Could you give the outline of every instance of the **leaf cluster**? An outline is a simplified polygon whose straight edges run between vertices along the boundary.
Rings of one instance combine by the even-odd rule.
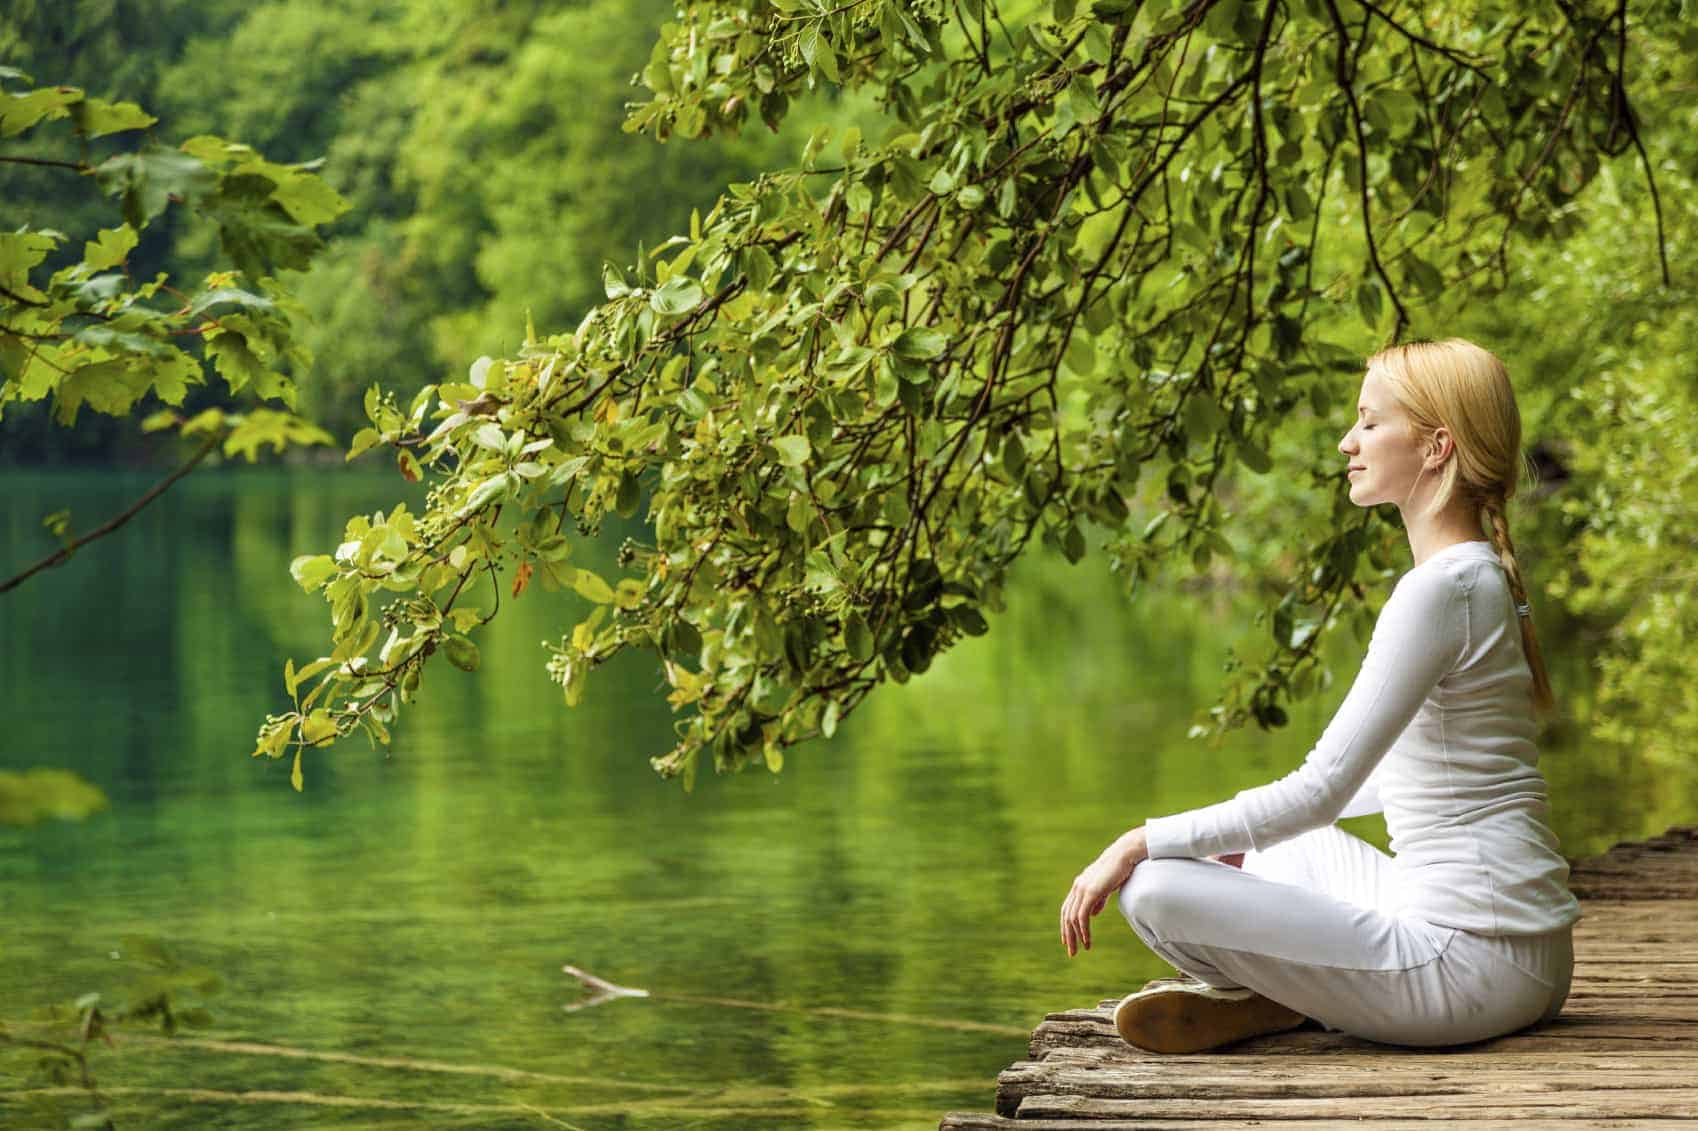
[[[296,578],[330,602],[335,650],[308,667],[321,681],[291,711],[267,718],[255,752],[281,757],[364,728],[379,742],[437,650],[473,667],[470,635],[531,578],[579,591],[595,609],[550,647],[549,672],[575,705],[591,669],[631,645],[654,652],[670,686],[680,742],[652,763],[688,783],[706,753],[720,771],[759,761],[777,770],[785,747],[834,728],[875,685],[919,673],[962,636],[986,632],[1009,565],[1035,537],[1077,562],[1096,526],[1123,567],[1181,557],[1204,569],[1222,551],[1230,480],[1272,472],[1269,438],[1299,405],[1322,410],[1342,374],[1359,372],[1361,347],[1324,334],[1352,314],[1372,334],[1401,335],[1415,305],[1504,266],[1510,237],[1558,238],[1572,227],[1573,198],[1630,125],[1604,35],[1626,33],[1609,17],[1437,22],[1446,44],[1370,10],[1347,19],[1329,0],[1269,4],[1252,19],[1242,6],[1200,2],[1169,8],[1059,3],[1010,30],[992,5],[963,4],[947,36],[941,12],[874,0],[842,6],[706,3],[662,31],[632,127],[696,134],[736,129],[751,106],[773,116],[802,84],[822,79],[877,88],[894,121],[882,138],[848,130],[836,146],[819,130],[796,168],[737,184],[631,276],[607,269],[605,299],[572,334],[528,339],[513,358],[479,360],[464,381],[425,388],[406,408],[375,390],[351,455],[385,446],[405,476],[432,483],[425,510],[354,518],[336,552],[296,561]],[[1312,654],[1369,554],[1382,567],[1383,523],[1345,520],[1308,546],[1296,583],[1271,615],[1278,653],[1216,712],[1215,727],[1281,724],[1285,702],[1324,679]],[[571,567],[564,529],[595,535],[609,513],[649,520],[653,541],[627,540],[616,580]]]
[[[25,225],[0,235],[0,409],[8,404],[51,399],[56,423],[73,428],[83,407],[108,416],[127,416],[149,395],[165,406],[182,406],[191,388],[217,378],[228,395],[244,394],[284,406],[247,413],[210,410],[188,419],[170,411],[150,417],[153,428],[180,426],[185,433],[223,428],[227,453],[252,456],[259,443],[325,443],[331,437],[292,414],[297,392],[289,371],[311,361],[294,336],[299,309],[273,276],[280,269],[305,267],[324,245],[317,230],[347,207],[310,164],[274,164],[246,145],[202,134],[172,149],[151,136],[156,119],[131,102],[108,102],[71,85],[0,90],[0,162],[52,167],[66,177],[91,180],[119,214],[82,243],[56,228]],[[161,272],[141,279],[130,268],[142,236],[172,209],[186,210],[215,228],[227,269],[215,271],[189,287]],[[111,136],[125,143],[102,158],[93,143]],[[32,142],[38,154],[59,154],[67,141],[74,157],[17,153],[15,145]],[[0,83],[27,83],[26,75],[0,67]],[[62,124],[70,127],[69,139],[42,136]]]

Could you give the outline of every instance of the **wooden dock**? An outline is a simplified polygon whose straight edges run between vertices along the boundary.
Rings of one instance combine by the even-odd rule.
[[[1296,1120],[1320,1128],[1486,1128],[1676,1126],[1698,1129],[1698,828],[1677,827],[1649,841],[1623,844],[1572,867],[1571,887],[1585,909],[1575,934],[1576,968],[1565,1011],[1554,1021],[1496,1039],[1448,1049],[1396,1049],[1312,1027],[1259,1038],[1207,1054],[1162,1056],[1143,1053],[1120,1040],[1112,1025],[1113,998],[1088,1008],[1049,1014],[1032,1034],[1027,1056],[999,1074],[994,1114],[953,1112],[942,1118],[941,1131],[1113,1131],[1121,1129],[1244,1127]]]

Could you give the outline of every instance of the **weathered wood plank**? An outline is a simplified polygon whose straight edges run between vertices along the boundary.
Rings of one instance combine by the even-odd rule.
[[[1301,1121],[1302,1131],[1426,1131],[1434,1131],[1435,1121],[1441,1121],[1446,1131],[1577,1131],[1628,1126],[1663,1131],[1688,1131],[1695,1123],[1687,1118],[1624,1119],[1564,1119],[1541,1117],[1506,1119],[1451,1118],[1440,1114],[1429,1119],[1407,1118],[1374,1121],[1370,1124],[1358,1119],[1325,1119]],[[982,1113],[951,1112],[942,1119],[939,1131],[1198,1131],[1218,1129],[1258,1129],[1268,1131],[1269,1122],[1261,1119],[1236,1119],[1212,1120],[1202,1123],[1194,1119],[1114,1119],[1085,1121],[1076,1119],[1015,1119]]]
[[[1633,1120],[1649,1118],[1693,1120],[1698,1109],[1698,1084],[1650,1090],[1577,1090],[1546,1094],[1529,1093],[1515,1096],[1447,1095],[1437,1105],[1430,1096],[1360,1097],[1218,1098],[1210,1097],[1117,1099],[1066,1095],[1030,1095],[1021,1102],[1017,1118],[1090,1120],[1144,1118],[1299,1120],[1317,1118],[1369,1120],[1387,1118],[1438,1118],[1515,1119],[1543,1117]]]
[[[1483,1096],[1505,1097],[1559,1092],[1672,1091],[1687,1093],[1698,1087],[1698,1079],[1678,1078],[1668,1071],[1604,1072],[1590,1070],[1529,1073],[1525,1063],[1518,1072],[1475,1072],[1468,1065],[1443,1071],[1360,1065],[1352,1072],[1328,1064],[1326,1079],[1308,1079],[1274,1071],[1256,1073],[1197,1070],[1178,1073],[1145,1072],[1126,1066],[1075,1066],[1058,1071],[1046,1066],[1031,1075],[1031,1083],[1048,1094],[1117,1099],[1197,1099],[1200,1095],[1208,1100],[1314,1098],[1318,1099]]]

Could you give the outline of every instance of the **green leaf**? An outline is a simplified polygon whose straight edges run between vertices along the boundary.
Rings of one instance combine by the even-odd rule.
[[[301,555],[292,560],[290,567],[290,574],[305,591],[311,592],[321,587],[338,572],[338,568],[333,558],[327,555]]]
[[[1358,310],[1364,322],[1372,326],[1378,323],[1382,307],[1382,297],[1379,285],[1374,279],[1364,278],[1359,285],[1357,293]]]
[[[62,86],[43,88],[23,93],[0,96],[0,137],[16,136],[41,121],[66,117],[69,112],[68,108],[83,99],[84,92],[76,87]]]
[[[927,327],[909,327],[901,332],[891,345],[892,352],[899,357],[912,360],[924,360],[934,358],[941,354],[948,344],[948,338],[937,330]]]
[[[114,133],[146,128],[159,120],[132,102],[112,102],[94,97],[86,97],[71,110],[78,131],[93,139]]]
[[[74,428],[79,408],[85,403],[99,413],[116,416],[125,415],[148,389],[150,383],[146,370],[126,359],[100,362],[80,367],[64,378],[56,387],[55,418],[62,426]]]
[[[1239,437],[1236,442],[1236,450],[1239,458],[1249,470],[1257,474],[1265,474],[1272,466],[1269,454],[1262,448],[1247,437]]]
[[[445,656],[451,664],[464,671],[473,672],[477,670],[481,661],[480,651],[475,643],[462,636],[450,636],[444,641],[443,650]]]
[[[337,727],[328,710],[324,708],[312,710],[301,725],[302,740],[309,745],[315,745],[334,737],[337,732]],[[299,756],[297,751],[297,768]]]
[[[21,231],[17,232],[0,232],[0,283],[31,301],[44,302],[48,296],[27,284],[29,271],[39,265],[54,248],[61,238],[57,233]]]
[[[982,636],[988,632],[989,626],[981,612],[972,606],[960,605],[950,609],[951,619],[964,634],[971,636]]]
[[[351,205],[323,178],[298,167],[281,165],[264,161],[251,161],[238,166],[237,172],[259,172],[273,182],[271,199],[297,223],[311,227],[328,223],[349,210]]]
[[[102,229],[96,239],[85,244],[84,265],[92,274],[116,267],[123,263],[129,252],[137,245],[138,236],[135,230],[126,224],[114,229]]]
[[[844,629],[845,647],[851,658],[860,664],[870,660],[874,653],[875,642],[869,628],[859,613],[852,612],[844,619]]]
[[[616,299],[630,293],[631,289],[624,279],[623,275],[616,266],[609,262],[604,264],[602,274],[605,296],[610,300]]]
[[[121,197],[125,218],[131,227],[139,230],[163,211],[173,197],[193,203],[218,184],[218,175],[203,162],[189,155],[159,146],[150,145],[134,153],[119,154],[109,158],[95,169],[96,182],[107,195]]]
[[[367,427],[357,431],[352,440],[344,462],[351,461],[381,442],[381,435],[375,428]]]
[[[287,692],[293,697],[301,684],[313,676],[340,662],[331,657],[323,657],[297,670],[293,668],[292,660],[287,662],[285,679]]]
[[[242,416],[225,441],[223,451],[228,456],[243,455],[251,462],[256,460],[261,446],[269,444],[278,452],[291,445],[302,446],[335,443],[334,438],[321,428],[290,413],[264,409],[256,409]]]
[[[264,296],[234,286],[221,286],[205,292],[195,298],[186,314],[192,319],[201,317],[214,307],[226,307],[253,313],[268,313],[276,310],[276,303]]]
[[[1094,370],[1096,363],[1096,350],[1088,334],[1075,331],[1068,344],[1064,359],[1067,366],[1076,376],[1087,376]]]
[[[656,312],[666,315],[678,315],[688,312],[700,304],[703,298],[703,291],[699,282],[686,276],[675,276],[650,294],[650,305]]]
[[[296,220],[274,197],[276,186],[271,180],[256,174],[230,174],[221,179],[216,192],[209,194],[199,205],[201,212],[218,223],[221,247],[225,255],[248,277],[254,280],[273,273],[278,268],[305,269],[324,243],[313,228]]]
[[[811,453],[809,442],[803,435],[790,435],[777,438],[771,442],[777,451],[779,462],[785,466],[799,467],[805,464]]]
[[[572,586],[580,595],[597,604],[610,604],[613,600],[613,591],[599,575],[588,569],[578,568],[571,579]]]
[[[1086,544],[1082,533],[1076,524],[1070,522],[1063,532],[1062,543],[1063,552],[1070,563],[1076,563],[1082,559],[1086,552]]]
[[[213,327],[203,337],[205,350],[232,393],[238,393],[251,384],[256,394],[266,399],[277,399],[292,408],[295,401],[295,387],[289,379],[273,370],[267,359],[254,347],[264,339],[252,338],[236,330]]]
[[[640,504],[640,485],[637,476],[627,469],[621,473],[615,499],[615,511],[622,517],[631,518],[636,512]]]

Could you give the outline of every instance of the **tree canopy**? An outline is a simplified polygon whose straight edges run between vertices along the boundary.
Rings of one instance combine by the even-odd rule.
[[[1367,351],[1412,332],[1423,303],[1507,285],[1513,250],[1574,234],[1578,195],[1611,162],[1636,163],[1655,185],[1623,74],[1628,28],[1625,7],[1454,5],[1419,20],[1361,2],[1011,4],[786,1],[697,4],[660,29],[627,127],[680,141],[782,122],[792,101],[825,84],[872,94],[889,121],[881,131],[816,129],[798,166],[739,182],[629,272],[605,270],[604,298],[571,333],[527,330],[520,349],[404,398],[374,386],[349,457],[376,449],[430,488],[425,508],[355,516],[335,551],[296,559],[294,577],[330,604],[332,650],[284,676],[292,707],[262,725],[255,754],[300,755],[360,729],[380,743],[438,652],[459,668],[477,668],[476,632],[532,583],[575,588],[593,609],[550,646],[549,672],[575,705],[592,668],[629,646],[654,651],[670,687],[680,741],[652,762],[689,783],[706,750],[721,771],[759,760],[777,770],[786,747],[834,728],[883,679],[906,680],[961,637],[986,632],[1010,563],[1036,538],[1077,562],[1096,533],[1111,564],[1138,579],[1177,559],[1201,568],[1224,552],[1234,484],[1272,471],[1271,442],[1297,413],[1321,413]],[[1276,654],[1229,686],[1211,725],[1280,724],[1286,703],[1324,677],[1314,647],[1366,570],[1386,566],[1394,528],[1335,492],[1292,586],[1272,611]],[[610,515],[648,520],[653,539],[627,538],[614,579],[572,564],[569,531],[596,535]],[[1665,40],[1676,36],[1675,14],[1659,8],[1644,19]],[[1332,468],[1281,468],[1327,482]]]

